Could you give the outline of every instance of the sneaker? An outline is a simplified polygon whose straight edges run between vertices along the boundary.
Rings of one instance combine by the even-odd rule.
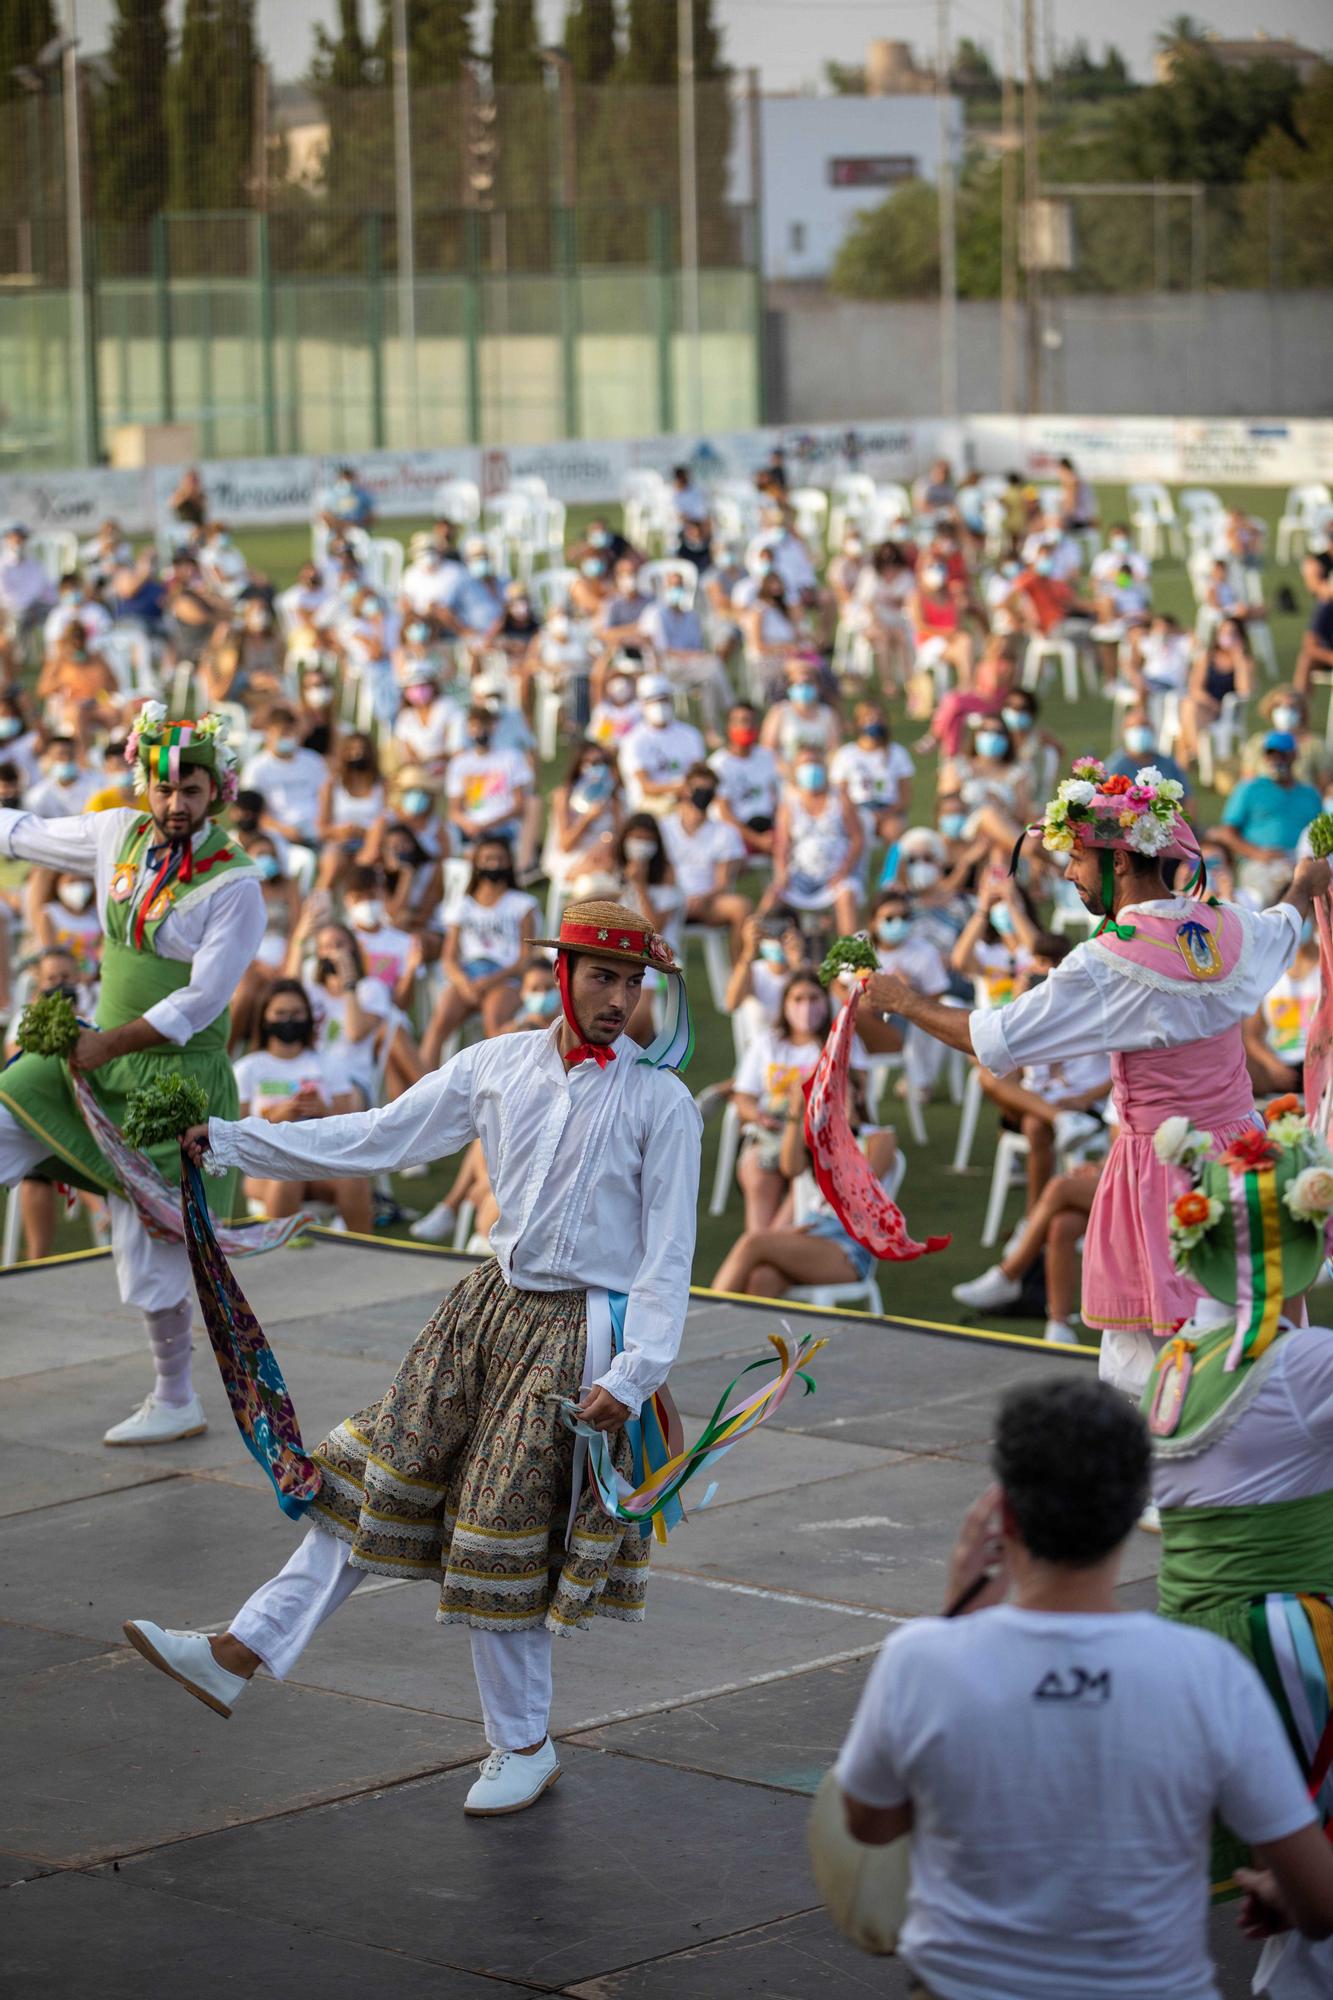
[[[977,1278],[954,1287],[951,1294],[957,1302],[968,1307],[998,1309],[1015,1304],[1021,1296],[1022,1286],[1019,1280],[1008,1277],[997,1263]]]
[[[467,1794],[463,1810],[468,1816],[495,1816],[519,1811],[533,1804],[562,1774],[552,1742],[548,1736],[540,1749],[531,1755],[522,1755],[513,1751],[493,1750],[480,1766],[480,1775]]]
[[[456,1225],[455,1213],[447,1202],[441,1201],[411,1225],[409,1233],[416,1240],[439,1243],[451,1239]]]
[[[1047,1320],[1043,1337],[1046,1343],[1059,1345],[1076,1347],[1080,1345],[1077,1334],[1066,1321],[1051,1318]]]
[[[219,1715],[228,1719],[248,1684],[248,1680],[221,1667],[214,1656],[208,1638],[204,1633],[164,1629],[145,1619],[126,1621],[122,1629],[130,1644],[146,1659]]]
[[[1150,1502],[1144,1507],[1137,1524],[1142,1531],[1161,1536],[1161,1521],[1159,1508],[1156,1503]]]
[[[109,1446],[154,1445],[202,1435],[208,1427],[200,1399],[196,1394],[184,1405],[168,1405],[151,1392],[130,1417],[108,1430],[102,1441]]]
[[[1057,1113],[1054,1126],[1054,1142],[1057,1151],[1061,1153],[1073,1152],[1094,1138],[1102,1135],[1105,1130],[1101,1122],[1086,1112],[1067,1110]]]

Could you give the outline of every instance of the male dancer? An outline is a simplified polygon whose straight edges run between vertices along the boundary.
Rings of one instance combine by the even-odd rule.
[[[1103,1052],[1111,1056],[1118,1131],[1095,1197],[1085,1241],[1082,1318],[1102,1331],[1100,1375],[1135,1396],[1141,1394],[1160,1342],[1191,1314],[1198,1290],[1170,1262],[1165,1217],[1178,1181],[1153,1152],[1152,1136],[1163,1119],[1179,1113],[1215,1135],[1220,1147],[1255,1120],[1240,1027],[1293,958],[1313,897],[1329,892],[1329,864],[1311,859],[1300,862],[1283,902],[1261,913],[1167,892],[1161,864],[1169,859],[1199,863],[1197,842],[1179,807],[1180,789],[1148,766],[1134,782],[1107,776],[1101,765],[1085,759],[1046,809],[1041,828],[1047,848],[1069,854],[1068,873],[1087,909],[1104,918],[1095,933],[1036,986],[1003,1008],[976,1012],[943,1006],[892,975],[872,975],[866,993],[871,1006],[900,1015],[1002,1077],[1021,1067]]]
[[[294,1126],[213,1120],[186,1136],[190,1153],[275,1179],[361,1174],[436,1161],[479,1135],[499,1209],[490,1258],[454,1289],[411,1347],[384,1397],[338,1426],[313,1454],[323,1476],[310,1531],[281,1574],[255,1592],[220,1639],[131,1620],[126,1636],[152,1662],[226,1717],[259,1665],[282,1679],[317,1627],[368,1573],[433,1579],[441,1588],[439,1621],[467,1624],[490,1753],[464,1804],[468,1814],[510,1813],[533,1803],[560,1774],[548,1733],[552,1635],[586,1628],[597,1613],[632,1622],[644,1616],[649,1542],[606,1515],[589,1490],[571,1491],[575,1441],[561,1420],[560,1400],[576,1398],[582,1422],[612,1435],[618,1470],[632,1471],[624,1424],[665,1381],[683,1333],[695,1235],[701,1120],[686,1086],[625,1034],[649,965],[679,977],[669,946],[630,908],[597,901],[567,906],[555,941],[563,1015],[548,1032],[500,1037],[469,1046],[386,1108]],[[622,1343],[613,1355],[612,1297],[625,1293]]]
[[[105,939],[96,1027],[82,1030],[68,1067],[84,1075],[113,1122],[120,1126],[129,1094],[157,1074],[180,1073],[203,1084],[211,1107],[225,1116],[239,1105],[226,1047],[230,996],[258,951],[267,920],[257,871],[244,852],[215,822],[235,791],[235,760],[220,716],[172,724],[160,703],[148,703],[137,720],[129,749],[143,806],[48,820],[16,809],[0,809],[0,855],[93,878]],[[115,1264],[121,1300],[143,1310],[156,1371],[153,1389],[134,1413],[104,1434],[108,1446],[158,1444],[203,1433],[207,1424],[191,1380],[192,1285],[184,1243],[158,1241],[145,1230],[78,1110],[64,1063],[50,1056],[24,1055],[0,1073],[0,1185],[12,1188],[28,1177],[65,1182],[108,1196]],[[210,1198],[217,1213],[229,1216],[237,1180],[232,1175]],[[153,1154],[168,1180],[179,1175],[179,1150],[174,1144]]]

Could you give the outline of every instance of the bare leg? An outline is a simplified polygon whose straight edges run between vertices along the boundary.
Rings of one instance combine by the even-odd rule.
[[[761,1167],[753,1153],[742,1151],[736,1174],[745,1199],[745,1225],[748,1232],[770,1227],[786,1191],[786,1182],[778,1171]]]
[[[766,1266],[777,1275],[784,1291],[790,1284],[808,1285],[854,1283],[857,1275],[844,1250],[827,1238],[807,1234],[801,1230],[781,1231],[768,1230],[744,1234],[720,1268],[714,1282],[716,1289],[737,1292],[751,1291],[754,1272]]]
[[[471,1003],[451,985],[447,985],[438,1000],[421,1043],[421,1059],[425,1072],[438,1068],[444,1043],[460,1028],[474,1010]]]
[[[50,1255],[54,1245],[56,1224],[56,1193],[52,1183],[31,1180],[21,1181],[17,1190],[26,1256],[30,1261]]]
[[[1054,1165],[1053,1126],[1038,1114],[1029,1113],[1022,1119],[1022,1132],[1028,1142],[1027,1177],[1029,1207],[1035,1204],[1051,1177]]]
[[[519,1008],[519,988],[512,983],[491,988],[482,999],[481,1015],[485,1036],[490,1037],[514,1018]]]
[[[1080,1262],[1077,1245],[1087,1226],[1087,1215],[1069,1208],[1055,1216],[1050,1228],[1046,1250],[1047,1311],[1050,1318],[1068,1322],[1075,1308],[1079,1294]]]

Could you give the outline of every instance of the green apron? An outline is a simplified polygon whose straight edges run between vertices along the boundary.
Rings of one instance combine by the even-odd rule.
[[[189,984],[191,965],[159,956],[155,948],[159,925],[223,865],[229,877],[254,864],[216,827],[194,854],[194,879],[172,884],[167,894],[154,900],[155,915],[144,924],[142,950],[132,941],[133,902],[111,899],[102,915],[106,934],[96,1026],[108,1030],[140,1018],[153,1005]],[[114,1173],[89,1132],[74,1100],[67,1064],[54,1057],[24,1054],[0,1073],[0,1103],[50,1151],[32,1171],[32,1177],[63,1182],[97,1193],[120,1193]],[[239,1098],[228,1053],[229,1009],[181,1046],[169,1043],[114,1059],[85,1078],[108,1117],[121,1128],[131,1092],[158,1076],[176,1074],[197,1080],[207,1092],[209,1115],[233,1120],[239,1113]],[[135,879],[153,831],[152,820],[140,820],[128,829],[113,879]],[[243,1219],[235,1169],[224,1178],[205,1178],[211,1210],[222,1220]],[[179,1183],[180,1148],[173,1140],[148,1152],[168,1186]]]

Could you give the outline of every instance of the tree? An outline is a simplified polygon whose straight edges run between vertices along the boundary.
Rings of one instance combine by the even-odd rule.
[[[98,218],[113,225],[142,224],[167,206],[168,158],[166,116],[170,47],[164,0],[118,0],[103,68],[103,86],[93,113]]]
[[[1187,13],[1182,13],[1171,18],[1158,33],[1155,39],[1159,49],[1165,53],[1194,48],[1206,43],[1210,31],[1207,25]]]
[[[406,0],[405,8],[409,82],[412,88],[458,84],[465,65],[474,56],[472,18],[474,0]],[[390,75],[393,42],[392,27],[392,0],[381,0],[381,21],[374,51],[386,78]]]
[[[950,85],[958,94],[969,100],[997,100],[1001,94],[1001,84],[987,50],[970,37],[962,37],[958,42],[950,69]]]
[[[564,45],[570,57],[575,80],[580,84],[601,85],[607,81],[618,60],[616,0],[571,0],[565,19]]]
[[[494,86],[540,83],[542,74],[539,39],[533,0],[493,0],[491,40],[491,75]]]
[[[1241,181],[1249,153],[1273,127],[1294,137],[1293,113],[1300,86],[1293,72],[1271,61],[1237,69],[1224,68],[1202,47],[1183,52],[1174,63],[1169,80],[1133,94],[1118,106],[1112,135],[1121,160],[1120,178],[1230,184]]]
[[[253,193],[253,154],[255,75],[258,53],[254,35],[253,0],[186,0],[178,55],[168,74],[169,199],[173,209],[193,212],[247,207]]]
[[[837,95],[867,95],[867,73],[864,65],[850,65],[831,60],[824,63],[824,77],[831,91]]]
[[[620,79],[627,84],[674,86],[677,80],[678,25],[676,7],[667,0],[629,0],[626,49],[619,71]],[[725,75],[725,67],[721,59],[721,39],[713,18],[712,0],[693,0],[693,53],[697,80]]]
[[[830,278],[831,289],[844,296],[865,299],[936,297],[940,280],[939,190],[929,182],[919,180],[906,183],[875,208],[859,212],[840,245]],[[964,298],[996,297],[1000,289],[1000,179],[994,161],[969,166],[957,188],[956,218],[958,294]]]
[[[30,66],[45,47],[57,37],[59,31],[51,0],[3,0],[0,10],[0,104],[23,95],[23,87],[14,74],[15,69]]]
[[[371,205],[384,198],[391,183],[392,133],[379,105],[369,96],[385,82],[382,65],[362,32],[359,0],[339,0],[339,32],[334,38],[320,24],[315,27],[315,46],[307,81],[324,109],[329,137],[323,163],[322,185],[331,206]]]

